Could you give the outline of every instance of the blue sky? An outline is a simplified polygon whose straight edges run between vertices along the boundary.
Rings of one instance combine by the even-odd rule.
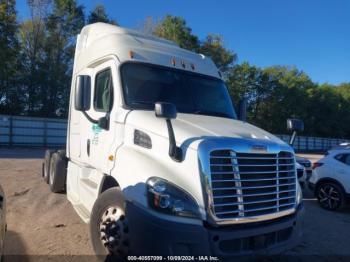
[[[162,18],[165,14],[170,14],[184,17],[194,33],[203,39],[207,33],[217,33],[223,35],[226,47],[230,48],[238,54],[239,62],[247,61],[252,64],[263,67],[274,65],[294,65],[308,74],[314,82],[337,84],[343,82],[350,82],[350,1],[346,0],[227,0],[216,1],[212,0],[129,0],[125,1],[105,0],[94,0],[86,1],[78,0],[79,3],[84,5],[87,11],[91,10],[95,5],[100,3],[104,4],[109,15],[125,27],[136,28],[140,26],[147,16]],[[17,0],[17,8],[20,19],[25,19],[28,15],[28,8],[25,0]]]

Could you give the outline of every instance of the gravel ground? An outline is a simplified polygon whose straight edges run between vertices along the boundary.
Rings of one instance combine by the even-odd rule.
[[[5,242],[5,255],[92,255],[93,253],[89,239],[88,226],[81,221],[66,198],[65,194],[56,194],[50,193],[48,185],[41,180],[41,168],[43,151],[37,150],[12,150],[0,149],[0,182],[4,189],[7,199],[7,214],[8,230]],[[309,189],[304,189],[305,212],[304,229],[304,236],[300,245],[287,253],[291,255],[316,255],[321,256],[344,255],[350,256],[349,240],[350,236],[350,208],[337,212],[329,212],[321,209]],[[313,162],[321,156],[315,155],[307,155]]]

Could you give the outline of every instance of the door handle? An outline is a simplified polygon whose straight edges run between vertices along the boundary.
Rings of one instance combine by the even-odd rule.
[[[90,156],[90,139],[87,139],[87,155]]]

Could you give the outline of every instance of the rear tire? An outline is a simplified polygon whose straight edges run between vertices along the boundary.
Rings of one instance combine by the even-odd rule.
[[[126,216],[125,215],[124,199],[122,193],[119,188],[110,188],[101,194],[96,201],[93,207],[90,222],[90,235],[94,251],[97,256],[104,261],[124,261],[130,252],[129,241],[129,230]]]
[[[336,184],[331,182],[324,182],[317,187],[316,192],[316,196],[321,207],[327,210],[335,211],[336,210],[342,208],[342,207],[344,203],[344,193],[342,189],[339,185]]]
[[[66,162],[64,158],[62,158],[61,154],[57,153],[53,153],[51,157],[50,166],[49,184],[50,186],[51,191],[55,193],[63,192],[65,188],[66,178]]]
[[[44,180],[48,185],[49,181],[50,167],[51,158],[53,153],[53,151],[52,150],[46,150],[45,152],[45,156],[43,166],[43,171],[42,176]]]

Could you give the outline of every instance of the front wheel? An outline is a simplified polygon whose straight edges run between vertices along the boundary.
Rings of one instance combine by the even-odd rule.
[[[333,211],[338,209],[342,206],[344,197],[343,190],[336,184],[327,182],[322,184],[318,186],[316,193],[317,198],[319,203],[321,207],[327,210],[331,210]]]
[[[129,230],[126,216],[125,214],[124,199],[119,188],[111,188],[101,194],[96,201],[93,207],[90,222],[90,236],[91,234],[92,246],[97,256],[110,257],[118,261],[124,261],[130,250],[129,235]]]

